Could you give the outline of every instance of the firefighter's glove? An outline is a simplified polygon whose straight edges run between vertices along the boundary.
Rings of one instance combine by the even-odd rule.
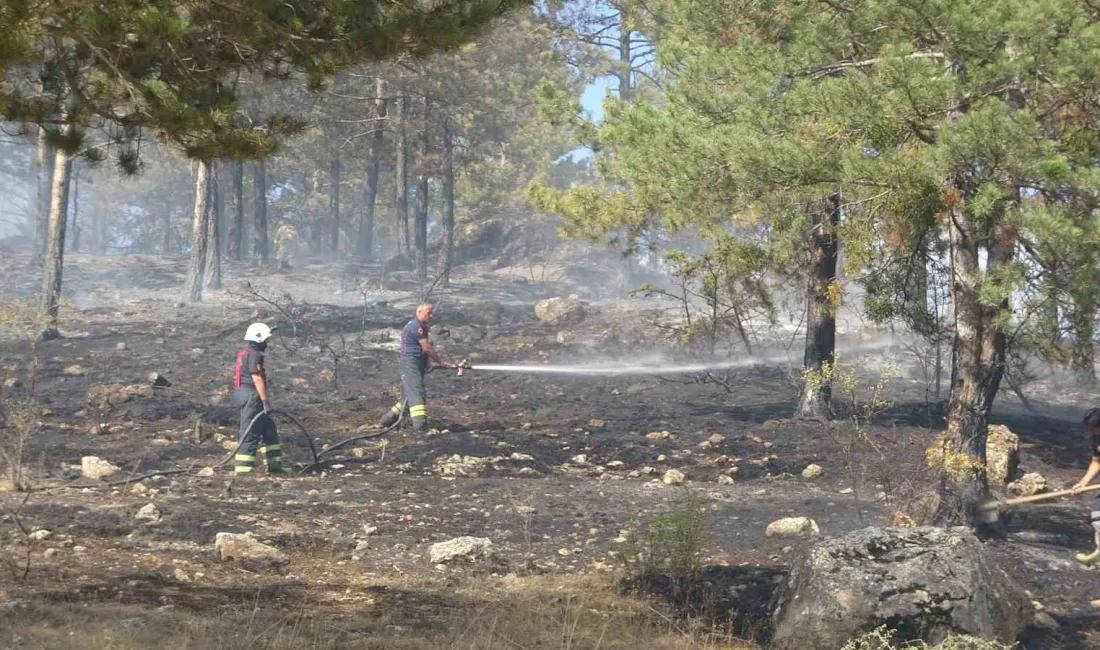
[[[269,406],[267,401],[263,401],[262,404],[263,409],[263,413],[268,416],[269,410]]]

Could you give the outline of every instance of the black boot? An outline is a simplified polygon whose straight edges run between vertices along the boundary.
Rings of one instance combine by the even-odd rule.
[[[424,433],[428,431],[427,417],[417,416],[412,417],[412,428],[415,433]]]

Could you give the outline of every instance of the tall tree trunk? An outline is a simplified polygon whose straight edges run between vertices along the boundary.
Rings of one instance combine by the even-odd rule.
[[[386,81],[379,77],[376,81],[374,108],[375,119],[368,157],[368,162],[365,204],[359,231],[358,255],[367,262],[373,258],[373,236],[375,213],[375,205],[378,193],[381,161],[384,154],[384,136],[383,121],[387,114],[386,91]]]
[[[226,248],[226,254],[228,258],[238,262],[241,258],[242,241],[244,234],[244,169],[243,162],[236,161],[231,163],[233,202],[233,211],[228,222]]]
[[[332,222],[331,251],[335,254],[339,254],[339,242],[341,226],[340,217],[340,195],[341,173],[341,159],[338,151],[333,156],[330,168],[330,184],[329,203]]]
[[[396,150],[395,208],[397,223],[398,245],[401,252],[406,254],[410,253],[410,244],[408,214],[408,151],[406,118],[408,98],[401,96],[395,103],[396,133]]]
[[[70,204],[72,213],[71,224],[73,233],[72,240],[72,252],[79,252],[81,245],[81,237],[83,226],[79,219],[79,198],[80,200],[79,187],[80,169],[78,164],[74,160],[71,175],[71,197],[68,203]]]
[[[442,287],[448,287],[450,283],[450,277],[453,260],[454,230],[454,215],[455,211],[454,194],[453,143],[453,134],[449,124],[445,124],[443,131],[443,183],[442,187],[443,203],[443,254]]]
[[[620,8],[619,38],[619,70],[617,74],[619,81],[619,96],[621,101],[631,101],[634,96],[634,90],[632,74],[632,51],[630,39],[629,12],[624,8]]]
[[[268,263],[269,248],[268,241],[267,208],[267,186],[265,161],[261,160],[253,163],[253,204],[254,212],[253,235],[253,255],[259,264],[264,265]]]
[[[415,255],[417,276],[422,280],[427,278],[428,255],[427,246],[427,230],[429,207],[429,176],[428,161],[430,154],[430,136],[429,125],[430,103],[426,97],[424,101],[423,126],[421,137],[420,158],[418,168],[418,176],[417,193],[418,201],[415,219]]]
[[[53,180],[56,156],[54,150],[49,144],[47,131],[39,126],[37,136],[36,149],[37,179],[37,202],[35,216],[35,247],[32,262],[35,267],[41,268],[46,257],[48,233],[53,187]]]
[[[796,417],[828,419],[831,415],[831,383],[830,371],[835,358],[836,307],[830,299],[830,285],[835,282],[839,248],[838,231],[841,196],[836,194],[829,198],[829,206],[811,211],[812,233],[812,255],[813,269],[808,282],[807,295],[807,323],[803,371],[809,375],[804,382]]]
[[[206,269],[207,283],[205,288],[219,291],[222,287],[222,267],[221,263],[222,235],[224,216],[224,164],[220,162],[212,163],[210,192],[212,196],[212,213],[208,229],[208,249]]]
[[[952,378],[946,412],[946,429],[940,441],[945,462],[941,477],[940,500],[934,520],[941,525],[980,524],[978,505],[989,495],[985,469],[988,416],[1005,370],[1007,336],[995,325],[1000,313],[1010,307],[1007,299],[994,306],[986,306],[981,299],[982,272],[979,261],[981,226],[966,208],[965,193],[961,189],[949,213],[948,227],[950,238],[952,289],[955,322],[953,348]],[[986,277],[1012,262],[1016,242],[1015,231],[998,225],[993,231],[992,243],[988,245]]]
[[[195,185],[191,259],[188,271],[185,293],[191,302],[201,302],[203,290],[203,278],[209,247],[211,212],[210,208],[211,180],[211,167],[207,162],[200,160],[197,168]]]
[[[66,229],[67,211],[72,158],[61,149],[54,151],[54,157],[50,203],[42,286],[44,323],[41,337],[44,341],[59,338],[59,311],[61,298]],[[66,125],[65,130],[71,128]]]

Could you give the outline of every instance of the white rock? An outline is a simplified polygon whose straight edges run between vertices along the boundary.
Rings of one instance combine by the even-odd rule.
[[[536,302],[533,309],[537,320],[554,325],[567,324],[574,324],[583,320],[586,314],[583,304],[578,301],[558,297]]]
[[[730,485],[735,482],[733,478],[729,475],[723,474],[718,477],[717,482],[721,485]]]
[[[377,526],[370,524],[362,524],[362,530],[363,534],[367,536],[371,536],[377,534],[379,530]]]
[[[81,467],[83,476],[92,479],[98,479],[111,476],[118,472],[120,468],[106,461],[94,456],[86,456],[81,459]]]
[[[1019,479],[1008,484],[1007,489],[1009,493],[1015,496],[1030,496],[1047,491],[1047,480],[1039,473],[1032,472],[1026,474]]]
[[[87,369],[79,365],[74,364],[66,367],[63,371],[64,374],[70,376],[82,376],[87,374]]]
[[[51,531],[44,529],[36,530],[29,535],[30,539],[36,542],[41,542],[46,540],[50,538],[52,534]]]
[[[660,431],[655,431],[645,434],[645,438],[653,440],[659,440],[668,439],[671,434],[665,430]]]
[[[248,534],[241,534],[220,532],[216,534],[215,547],[219,553],[222,561],[234,559],[241,560],[257,560],[280,563],[287,561],[284,553],[278,549],[258,541]]]
[[[474,559],[488,554],[492,546],[492,541],[487,538],[465,536],[434,544],[429,549],[429,559],[432,564],[439,564],[460,558]]]
[[[677,485],[681,485],[684,483],[685,477],[684,473],[675,469],[670,469],[665,472],[660,481],[666,485],[672,486]]]
[[[816,464],[809,464],[801,473],[802,477],[808,479],[814,479],[820,477],[823,472],[823,468]]]
[[[197,472],[197,475],[201,477],[210,477],[215,475],[215,470],[211,467],[204,467]]]
[[[142,507],[135,515],[135,519],[139,521],[146,521],[152,523],[158,522],[161,518],[161,514],[157,507],[152,502]]]
[[[1054,617],[1045,611],[1039,611],[1035,613],[1034,620],[1034,624],[1041,629],[1052,630],[1058,630],[1061,626]]]
[[[713,445],[717,445],[721,443],[725,440],[725,436],[718,433],[714,433],[708,438],[708,442],[709,442]]]
[[[48,548],[43,553],[43,557],[48,559],[54,557],[58,554],[58,550],[54,548]]]
[[[588,461],[586,455],[582,454],[571,457],[571,462],[576,465],[586,465]]]
[[[784,537],[795,536],[816,535],[820,534],[820,530],[817,524],[813,519],[805,517],[790,517],[771,522],[767,527],[765,533],[767,537],[777,536]]]

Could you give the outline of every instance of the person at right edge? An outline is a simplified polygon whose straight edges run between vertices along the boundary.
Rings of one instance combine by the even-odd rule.
[[[1083,478],[1074,485],[1072,489],[1075,495],[1087,487],[1100,472],[1100,408],[1093,408],[1086,413],[1083,422],[1084,429],[1089,439],[1091,461]],[[1087,554],[1077,554],[1076,559],[1083,563],[1092,563],[1100,558],[1100,491],[1093,493],[1090,505],[1090,515],[1094,536],[1094,550]]]
[[[273,420],[269,415],[268,386],[265,363],[265,350],[273,331],[264,323],[253,323],[248,328],[245,335],[246,347],[238,352],[234,375],[234,391],[231,402],[240,409],[239,445],[235,457],[235,476],[250,474],[255,467],[258,451],[264,454],[267,472],[276,475],[286,474],[282,460],[282,446]],[[259,414],[260,416],[249,430],[249,425]]]
[[[451,368],[450,364],[443,362],[429,340],[429,330],[433,312],[432,304],[422,303],[417,307],[415,318],[406,325],[401,332],[399,366],[404,402],[411,417],[414,432],[424,432],[428,430],[426,395],[424,379],[430,361],[440,368]],[[397,402],[381,420],[380,427],[391,427],[397,422],[402,412],[403,402]]]

